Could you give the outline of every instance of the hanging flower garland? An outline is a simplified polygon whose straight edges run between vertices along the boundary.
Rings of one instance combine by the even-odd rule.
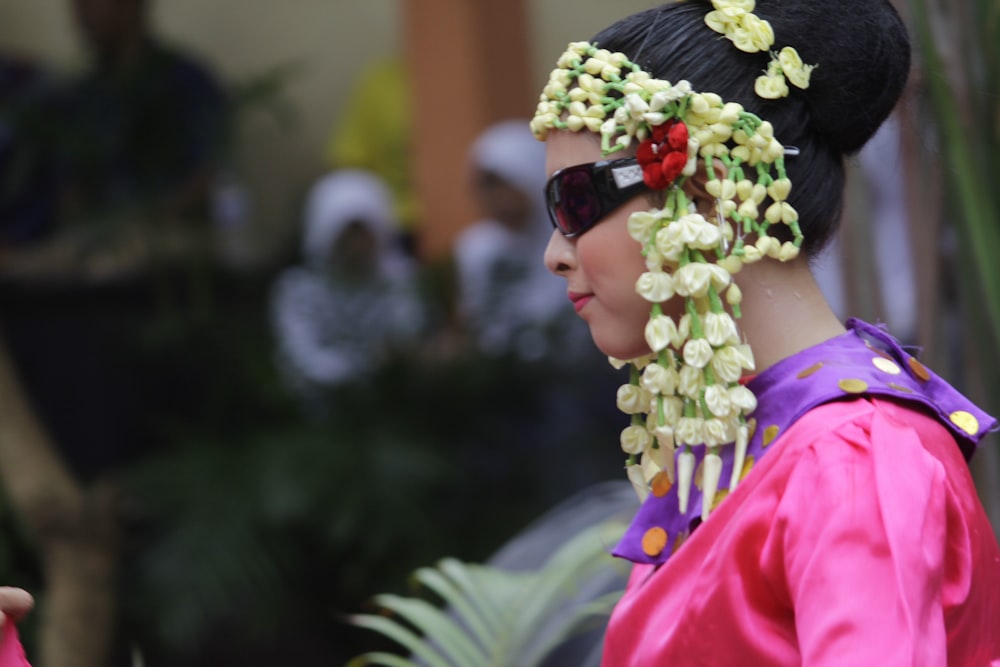
[[[797,256],[802,240],[797,213],[786,200],[792,187],[784,168],[785,148],[776,140],[771,124],[713,93],[694,92],[687,81],[672,83],[654,78],[620,53],[613,53],[586,42],[575,42],[563,53],[542,94],[530,128],[543,141],[551,129],[600,133],[603,156],[633,147],[647,186],[663,192],[663,206],[631,214],[627,232],[641,245],[647,268],[636,283],[636,292],[652,304],[644,335],[651,353],[639,359],[610,361],[618,368],[630,364],[630,381],[618,390],[617,406],[632,418],[619,439],[627,458],[626,473],[642,500],[652,484],[677,484],[681,512],[685,512],[694,475],[694,447],[707,447],[700,482],[705,498],[702,514],[706,519],[722,472],[721,447],[733,445],[736,471],[740,471],[753,427],[747,416],[757,407],[753,393],[739,382],[745,372],[754,370],[753,354],[740,336],[735,319],[740,317],[741,292],[731,277],[745,265],[769,256],[785,262]],[[682,186],[701,166],[707,175],[706,190],[715,200],[711,221],[695,208]],[[684,300],[683,315],[675,320],[665,312],[663,304],[676,296]],[[793,240],[782,243],[768,234],[770,225],[787,225]],[[729,489],[739,481],[735,472]]]

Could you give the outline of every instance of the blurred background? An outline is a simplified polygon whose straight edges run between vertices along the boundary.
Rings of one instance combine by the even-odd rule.
[[[407,590],[407,573],[445,556],[481,561],[561,499],[600,481],[622,477],[614,392],[622,379],[593,348],[565,299],[563,285],[540,267],[549,228],[540,199],[544,153],[525,128],[538,92],[567,41],[587,38],[618,17],[657,4],[646,0],[373,0],[351,3],[310,0],[0,0],[0,582],[30,588],[40,604],[21,632],[37,666],[336,665],[382,641],[343,622],[378,592]],[[932,367],[994,414],[1000,412],[997,352],[1000,341],[1000,193],[990,182],[1000,155],[1000,7],[986,0],[953,5],[914,0],[898,4],[912,31],[917,59],[904,102],[871,144],[852,160],[842,235],[815,268],[838,313],[886,323]],[[992,435],[972,464],[994,526],[1000,526],[1000,458]]]

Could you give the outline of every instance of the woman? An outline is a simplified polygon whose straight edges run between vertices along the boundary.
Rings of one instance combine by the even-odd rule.
[[[599,33],[592,43],[571,43],[542,93],[531,129],[547,144],[548,204],[555,227],[544,258],[549,270],[567,280],[568,295],[598,346],[617,365],[630,364],[630,382],[619,389],[618,406],[633,418],[621,437],[629,476],[644,502],[615,553],[635,563],[628,589],[612,616],[605,642],[604,665],[1000,665],[1000,553],[964,461],[995,422],[927,369],[878,327],[851,320],[846,328],[833,316],[807,265],[835,231],[844,185],[844,157],[859,150],[895,106],[908,73],[910,49],[904,27],[888,1],[880,1],[690,0],[635,14]]]
[[[316,417],[330,417],[330,390],[366,379],[390,357],[414,346],[426,327],[425,311],[417,290],[414,267],[397,244],[390,191],[380,178],[364,170],[344,169],[325,175],[312,186],[307,200],[302,243],[303,264],[283,270],[272,289],[271,313],[278,349],[278,363],[288,385],[300,399],[306,412]]]

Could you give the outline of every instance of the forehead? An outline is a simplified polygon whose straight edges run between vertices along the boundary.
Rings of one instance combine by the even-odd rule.
[[[601,154],[600,141],[597,135],[587,131],[575,132],[564,130],[558,130],[549,132],[546,142],[546,173],[550,175],[560,169],[578,164],[595,162],[604,159]],[[625,157],[619,155],[611,157]]]

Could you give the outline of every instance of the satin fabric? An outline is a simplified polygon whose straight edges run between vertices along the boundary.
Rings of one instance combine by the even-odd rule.
[[[3,626],[2,635],[0,639],[0,667],[30,667],[22,648],[16,628],[12,622],[8,620]]]
[[[897,665],[911,667],[938,665],[1000,665],[1000,550],[977,496],[967,465],[953,437],[937,420],[916,409],[877,397],[827,403],[808,412],[791,426],[737,488],[663,565],[635,564],[626,593],[612,615],[605,640],[604,667],[757,665],[786,666]]]

